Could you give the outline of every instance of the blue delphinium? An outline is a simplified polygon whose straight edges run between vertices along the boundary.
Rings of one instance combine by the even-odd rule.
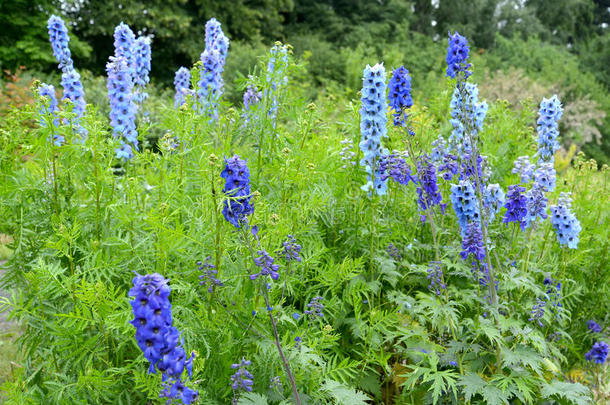
[[[391,257],[396,261],[399,262],[402,260],[402,256],[399,251],[397,247],[392,243],[390,243],[387,248],[386,250],[390,256]]]
[[[237,370],[231,377],[232,384],[232,388],[235,393],[233,394],[239,395],[240,391],[252,392],[253,380],[253,375],[246,369],[251,365],[251,361],[242,358],[241,363],[232,364],[231,367],[232,369]]]
[[[467,62],[469,54],[469,47],[466,38],[456,32],[452,35],[449,31],[449,36],[448,40],[449,44],[447,51],[446,61],[448,66],[446,72],[448,77],[455,78],[462,73],[465,81],[471,73],[468,69],[472,66]]]
[[[320,301],[324,298],[320,296],[314,296],[311,300],[307,305],[308,309],[304,311],[304,314],[309,315],[312,319],[324,317],[323,311],[325,307]]]
[[[286,261],[294,261],[301,262],[300,251],[301,253],[301,245],[297,244],[295,238],[291,235],[287,235],[288,240],[282,243],[283,247],[282,252],[285,256]]]
[[[499,184],[488,184],[485,189],[483,195],[483,205],[485,210],[487,222],[491,223],[495,217],[495,214],[504,206],[505,202],[505,194]]]
[[[364,156],[360,163],[365,168],[368,175],[367,182],[361,189],[369,192],[373,189],[379,195],[385,194],[387,189],[387,182],[383,180],[381,171],[379,170],[381,161],[387,154],[387,150],[384,149],[381,144],[381,138],[387,136],[387,103],[385,93],[386,88],[385,83],[385,70],[382,64],[377,64],[372,67],[367,64],[363,74],[363,84],[361,100],[362,104],[360,111],[361,117],[361,138],[360,147]]]
[[[76,118],[73,124],[79,133],[84,134],[86,132],[82,127],[79,122],[85,111],[86,106],[86,102],[84,98],[84,91],[80,76],[76,71],[72,69],[63,73],[61,80],[62,86],[64,89],[63,100],[70,100],[73,106],[72,111],[76,116]]]
[[[122,136],[133,148],[138,149],[138,134],[135,123],[137,108],[133,100],[133,81],[126,60],[121,57],[110,57],[110,61],[106,67],[108,78],[107,86],[110,103],[110,120],[113,131],[113,136],[118,138]],[[119,156],[119,149],[116,151]]]
[[[460,181],[458,185],[452,184],[451,187],[451,194],[450,199],[454,208],[463,236],[469,223],[474,221],[478,223],[480,213],[474,189],[470,181]]]
[[[197,392],[185,386],[182,377],[183,372],[186,368],[189,380],[192,376],[192,365],[194,353],[188,358],[182,346],[183,342],[177,329],[172,324],[171,304],[169,298],[171,290],[166,279],[157,273],[142,276],[138,274],[133,280],[133,287],[128,294],[134,299],[130,302],[135,318],[130,322],[136,329],[136,340],[145,357],[150,362],[149,373],[154,373],[156,369],[162,372],[162,378],[165,389],[159,394],[169,400],[175,399],[181,399],[184,404],[191,404],[197,398]]]
[[[58,104],[54,86],[43,83],[38,87],[38,94],[42,99],[43,97],[47,100],[41,100],[41,106],[39,111],[41,127],[46,127],[48,121],[47,116],[51,117],[52,124],[56,129],[59,125],[58,112]],[[56,146],[61,146],[65,140],[63,136],[55,133],[53,136],[53,141]]]
[[[547,301],[538,297],[536,300],[536,304],[532,307],[531,315],[530,316],[529,321],[536,321],[539,326],[543,328],[543,324],[541,320],[543,317],[545,312],[546,302]]]
[[[115,27],[114,36],[115,57],[124,59],[132,82],[135,81],[136,67],[135,45],[136,39],[135,35],[128,25],[127,25],[122,22],[117,26]]]
[[[447,142],[443,136],[439,135],[436,140],[432,141],[432,149],[430,155],[431,160],[434,164],[438,165],[443,163],[444,159],[449,153],[449,149],[447,145]]]
[[[411,78],[407,69],[402,66],[397,69],[394,69],[388,84],[388,94],[389,106],[394,112],[394,117],[393,121],[395,126],[400,126],[405,127],[407,124],[407,110],[413,106],[413,100],[411,94]]]
[[[588,320],[587,323],[588,330],[594,333],[601,333],[603,329],[602,328],[598,323],[593,320]]]
[[[560,245],[567,245],[568,248],[573,249],[577,248],[579,241],[579,235],[582,229],[581,225],[577,218],[571,211],[571,199],[567,193],[561,193],[557,205],[550,207],[551,215],[550,220],[556,232]]]
[[[252,107],[260,103],[262,99],[263,95],[262,91],[258,91],[254,85],[248,85],[246,90],[243,95],[244,112],[243,115],[245,121],[247,124],[250,120],[250,117],[252,113]]]
[[[410,181],[416,184],[415,178],[412,176],[410,167],[407,164],[405,160],[405,159],[396,151],[388,156],[384,157],[380,160],[379,169],[381,180],[385,181],[390,178],[397,183],[403,185],[407,185]]]
[[[175,107],[181,106],[185,103],[187,94],[190,94],[190,71],[185,67],[181,67],[176,71],[174,80],[175,92],[174,101]]]
[[[556,316],[562,310],[563,306],[561,302],[562,298],[562,286],[560,282],[546,276],[543,283],[546,287],[546,296],[547,302],[551,304],[549,307],[552,313]]]
[[[546,197],[543,189],[539,187],[533,187],[532,189],[528,190],[526,194],[527,202],[527,209],[526,222],[528,227],[537,220],[535,219],[540,219],[542,220],[548,218],[547,212],[547,208],[548,200]]]
[[[522,183],[529,183],[533,179],[534,175],[534,170],[536,166],[530,162],[529,156],[526,155],[518,157],[518,159],[514,161],[514,166],[512,170],[512,174],[519,174]]]
[[[115,151],[116,157],[119,159],[130,160],[133,156],[133,151],[132,147],[128,144],[126,144],[122,139],[120,142],[120,146]]]
[[[609,350],[609,346],[606,342],[602,341],[596,341],[593,345],[590,351],[585,354],[585,359],[588,361],[593,361],[598,364],[604,364],[608,356]]]
[[[270,276],[272,280],[277,280],[279,277],[279,265],[273,263],[275,258],[271,257],[264,249],[257,251],[258,257],[254,258],[255,265],[261,269],[259,273],[252,274],[249,276],[251,280],[255,280],[259,277],[264,276]],[[266,280],[266,277],[263,278]]]
[[[288,71],[288,49],[286,45],[277,42],[270,50],[270,54],[267,66],[266,81],[269,87],[264,90],[263,95],[268,101],[269,108],[268,115],[271,120],[272,127],[275,129],[278,114],[279,102],[283,89],[287,86],[288,82],[287,69]]]
[[[546,163],[544,162],[539,164],[538,168],[534,171],[534,187],[539,188],[546,192],[550,192],[555,189],[556,181],[556,172],[553,163]]]
[[[537,121],[538,143],[539,144],[538,155],[542,161],[553,162],[555,152],[560,146],[558,141],[559,131],[558,125],[557,123],[561,117],[563,112],[561,103],[556,95],[555,95],[549,99],[544,98],[540,104],[539,113],[539,117]]]
[[[454,149],[461,153],[470,153],[471,148],[470,141],[470,136],[474,137],[482,130],[483,123],[488,110],[488,105],[485,101],[479,102],[478,97],[479,93],[477,85],[472,83],[465,83],[465,86],[455,88],[450,104],[451,114],[450,124],[452,124],[453,130],[449,138],[450,143]]]
[[[448,181],[452,180],[460,171],[460,166],[458,162],[458,158],[455,154],[448,153],[444,155],[442,162],[438,163],[438,172],[441,173],[442,178]]]
[[[200,72],[200,78],[198,82],[198,86],[197,93],[199,101],[199,108],[201,112],[206,112],[212,119],[218,119],[218,101],[222,92],[223,84],[221,78],[220,56],[218,51],[205,49],[201,56],[201,61],[203,65]]]
[[[525,192],[525,188],[518,185],[511,185],[508,190],[506,198],[505,208],[507,208],[503,221],[503,223],[509,223],[511,222],[518,223],[523,230],[527,225],[527,198],[523,193]]]
[[[223,70],[228,52],[229,44],[229,40],[226,36],[222,30],[221,25],[215,18],[211,18],[206,24],[205,33],[205,45],[206,49],[218,51],[221,66],[221,70]]]
[[[247,224],[247,216],[253,213],[253,207],[250,202],[250,174],[246,161],[241,159],[238,155],[234,155],[233,157],[225,160],[225,167],[220,176],[225,180],[224,193],[230,198],[224,202],[223,214],[226,220],[232,224],[237,228]]]
[[[475,259],[482,263],[486,256],[480,224],[478,221],[472,221],[467,225],[462,244],[462,250],[460,254],[465,261],[471,254],[474,260]]]
[[[214,291],[214,287],[223,287],[223,282],[216,278],[217,272],[214,265],[210,263],[211,257],[209,256],[205,258],[205,262],[197,261],[198,270],[202,271],[203,274],[199,276],[200,281],[200,285],[204,286],[208,286],[208,293],[212,293]]]
[[[65,72],[73,69],[73,62],[71,56],[71,52],[69,48],[69,40],[68,31],[62,19],[58,16],[52,15],[48,20],[48,32],[54,55],[59,64],[59,69]]]
[[[429,265],[427,272],[427,279],[429,280],[429,284],[428,289],[433,292],[437,295],[441,295],[441,292],[446,289],[446,285],[443,281],[443,273],[440,266],[440,262],[432,261]]]
[[[142,91],[149,82],[149,75],[151,68],[151,48],[150,39],[146,37],[140,37],[135,40],[134,47],[135,66],[134,83],[136,86],[136,98],[138,102],[142,102],[147,98],[148,94]]]
[[[442,203],[442,197],[437,183],[436,168],[430,161],[428,156],[424,155],[420,161],[418,161],[417,182],[418,205],[422,211],[426,212],[429,209],[436,205],[440,205],[441,212],[444,213],[446,205]],[[421,215],[422,222],[426,221],[426,215]]]

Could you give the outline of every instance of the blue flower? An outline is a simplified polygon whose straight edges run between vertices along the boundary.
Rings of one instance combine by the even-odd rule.
[[[544,316],[546,304],[546,300],[539,298],[536,299],[536,304],[533,306],[529,320],[530,321],[536,321],[541,328],[543,325],[540,319]]]
[[[499,184],[490,184],[486,186],[483,195],[483,204],[486,214],[487,221],[490,223],[492,222],[496,214],[505,203],[505,194]]]
[[[200,285],[204,286],[208,286],[208,293],[212,293],[215,287],[223,287],[223,282],[216,278],[217,272],[214,265],[210,263],[211,257],[207,256],[204,263],[200,261],[197,262],[198,269],[204,273],[199,277],[200,281]]]
[[[285,256],[286,261],[290,261],[295,260],[293,261],[301,262],[300,251],[301,253],[301,245],[297,244],[295,238],[291,235],[287,235],[288,240],[282,243],[283,247],[283,253]]]
[[[135,66],[134,83],[137,87],[136,96],[137,101],[141,102],[147,98],[148,94],[143,92],[143,88],[149,83],[149,73],[151,69],[151,46],[150,39],[145,37],[140,37],[135,40],[134,47]]]
[[[366,169],[368,182],[361,189],[368,191],[374,190],[378,195],[382,195],[386,193],[387,185],[382,176],[380,169],[381,159],[387,155],[387,151],[381,146],[381,138],[387,136],[387,117],[386,113],[387,109],[387,103],[385,95],[386,88],[385,83],[385,70],[382,64],[377,64],[371,68],[368,64],[364,70],[362,94],[361,99],[362,105],[360,110],[361,118],[361,137],[360,147],[364,156],[360,163]]]
[[[443,136],[439,135],[436,140],[432,141],[432,149],[430,155],[431,161],[437,165],[443,162],[445,158],[449,153],[449,149],[447,145],[447,142]]]
[[[528,183],[534,178],[534,173],[535,165],[530,162],[529,156],[526,155],[518,157],[518,159],[514,161],[514,166],[512,170],[512,174],[519,174],[522,183]]]
[[[86,102],[84,98],[84,91],[80,76],[74,69],[66,71],[62,75],[61,82],[64,89],[63,100],[70,100],[73,106],[72,111],[76,116],[74,122],[72,123],[78,132],[85,136],[86,130],[80,125],[80,119],[84,114],[86,107]]]
[[[304,314],[309,315],[312,319],[324,317],[323,311],[325,307],[320,301],[324,298],[320,296],[314,296],[311,300],[307,305],[308,309],[304,311]]]
[[[546,212],[547,210],[548,199],[546,197],[542,188],[534,187],[526,193],[527,203],[527,211],[526,222],[528,227],[537,220],[535,219],[546,219],[548,216]]]
[[[555,152],[560,146],[558,141],[559,131],[557,122],[561,117],[563,112],[561,103],[555,94],[554,96],[549,99],[544,98],[540,104],[539,113],[539,117],[537,121],[538,141],[539,146],[538,155],[542,161],[549,162],[553,162]]]
[[[64,72],[66,72],[73,69],[73,63],[69,46],[69,38],[67,29],[63,21],[59,16],[52,15],[48,20],[48,32],[54,55],[59,64],[59,68]]]
[[[265,276],[269,275],[273,280],[277,280],[279,277],[279,265],[274,264],[274,260],[264,249],[257,252],[259,256],[254,259],[255,265],[262,270],[258,273],[252,274],[249,276],[251,280],[255,280],[261,276]]]
[[[262,101],[263,94],[261,91],[257,91],[256,87],[252,85],[248,85],[246,90],[243,95],[243,102],[245,111],[243,116],[247,124],[250,120],[250,116],[252,112],[252,107],[260,103],[261,99]]]
[[[40,103],[40,108],[38,112],[40,116],[40,124],[43,128],[47,126],[47,120],[44,116],[50,116],[52,123],[55,128],[59,128],[58,109],[58,104],[54,86],[42,83],[38,89],[38,96],[41,98]],[[65,141],[64,137],[54,132],[53,137],[53,141],[56,146],[61,146]]]
[[[121,159],[130,160],[133,156],[133,151],[130,145],[125,143],[121,140],[121,146],[115,150],[116,155],[117,159]]]
[[[507,208],[503,222],[506,223],[514,222],[519,224],[522,230],[527,226],[527,197],[521,193],[525,193],[525,188],[518,185],[511,185],[509,188],[506,199],[505,207]]]
[[[231,158],[225,160],[225,167],[220,176],[225,180],[225,186],[223,190],[230,198],[224,202],[223,214],[226,220],[238,228],[247,223],[247,216],[253,213],[253,207],[250,202],[250,174],[246,161],[242,160],[237,154]]]
[[[441,291],[446,289],[446,285],[443,281],[443,273],[440,266],[440,262],[432,261],[429,265],[427,272],[428,273],[427,278],[429,280],[429,284],[428,289],[436,293],[436,295],[441,295]]]
[[[279,100],[283,89],[287,86],[288,82],[287,69],[288,71],[288,49],[286,45],[277,42],[270,50],[270,54],[267,66],[266,80],[269,86],[269,89],[265,89],[263,96],[270,101],[270,107],[268,115],[271,119],[273,128],[275,129],[279,105]]]
[[[425,212],[429,209],[436,205],[440,205],[441,211],[443,214],[447,204],[442,204],[442,197],[438,187],[435,166],[430,161],[429,157],[424,155],[418,163],[417,180],[418,185],[416,191],[418,195],[418,204],[421,210]],[[425,215],[421,215],[422,222],[425,222],[426,218]]]
[[[190,71],[184,67],[180,67],[175,74],[174,84],[176,92],[174,98],[175,107],[178,107],[184,104],[187,95],[190,94]]]
[[[229,45],[229,39],[227,38],[222,30],[221,25],[215,18],[211,18],[206,24],[205,33],[205,45],[206,49],[210,50],[214,50],[218,52],[222,68],[224,68],[225,61],[227,56]]]
[[[115,57],[124,59],[132,82],[135,81],[136,67],[135,46],[136,38],[129,26],[122,22],[115,28],[114,35],[114,39]]]
[[[479,217],[480,213],[474,189],[469,180],[461,180],[458,185],[452,184],[451,187],[451,194],[450,198],[460,225],[462,231],[462,235],[464,235],[467,227],[470,222],[479,222]]]
[[[534,187],[542,189],[543,191],[550,192],[555,189],[556,181],[556,172],[553,163],[548,162],[548,163],[542,162],[544,163],[540,163],[534,174]]]
[[[550,221],[556,232],[560,245],[566,245],[571,249],[576,249],[579,242],[579,235],[582,229],[581,225],[577,218],[571,211],[571,199],[568,194],[562,192],[556,206],[550,206],[551,214]]]
[[[135,123],[137,108],[133,99],[133,81],[126,60],[122,57],[110,57],[110,61],[106,67],[108,75],[108,81],[107,85],[110,104],[110,119],[114,137],[123,137],[133,148],[138,149],[138,134]]]
[[[243,357],[241,363],[232,364],[230,368],[237,370],[231,377],[232,385],[232,389],[235,391],[241,391],[252,392],[253,380],[253,375],[248,371],[246,367],[250,366],[251,362]]]
[[[416,183],[416,179],[412,176],[410,167],[407,164],[404,158],[395,151],[395,152],[388,156],[381,158],[379,165],[379,171],[382,181],[386,181],[388,177],[392,178],[396,183],[407,186],[410,181]]]
[[[449,77],[454,78],[461,73],[464,75],[464,81],[468,78],[471,73],[468,69],[472,66],[467,62],[469,54],[469,47],[466,38],[455,32],[453,35],[449,32],[448,46],[446,60],[448,66],[446,72]]]
[[[472,83],[465,83],[464,86],[459,86],[455,89],[450,103],[451,117],[450,123],[453,125],[453,131],[448,140],[452,146],[459,154],[470,153],[471,148],[470,143],[470,136],[473,137],[481,131],[488,109],[488,104],[485,102],[479,102],[478,95],[479,94],[477,85]]]
[[[460,254],[464,260],[468,258],[471,254],[473,258],[479,261],[483,261],[486,257],[482,234],[479,222],[473,221],[467,225],[462,244],[462,250]]]
[[[397,69],[394,69],[388,85],[388,92],[389,106],[394,112],[394,126],[406,126],[407,115],[406,110],[413,106],[413,100],[411,94],[411,78],[407,69],[402,66]]]
[[[218,101],[223,91],[222,72],[219,53],[215,50],[210,50],[206,49],[201,55],[201,60],[203,64],[200,73],[200,78],[198,84],[197,94],[199,99],[200,111],[205,112],[215,120],[218,116],[217,107],[218,109]]]
[[[186,368],[188,379],[192,378],[192,364],[194,353],[189,357],[185,353],[178,330],[172,326],[173,322],[169,297],[171,290],[166,279],[157,273],[142,276],[138,274],[133,280],[133,287],[129,292],[129,296],[133,297],[131,303],[134,319],[130,322],[136,329],[136,340],[145,357],[150,362],[149,373],[154,373],[156,369],[162,372],[162,379],[164,388],[159,396],[170,399],[181,399],[186,405],[191,403],[197,398],[197,392],[185,386],[182,374]]]
[[[593,320],[589,320],[587,323],[588,330],[594,333],[601,333],[603,329],[602,328],[600,325]]]
[[[608,356],[609,350],[609,345],[603,341],[599,341],[594,343],[591,350],[585,354],[585,359],[588,361],[593,361],[598,364],[604,364]]]

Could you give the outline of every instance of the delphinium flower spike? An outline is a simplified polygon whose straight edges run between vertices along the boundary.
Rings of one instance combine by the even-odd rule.
[[[603,329],[602,328],[598,323],[593,320],[589,320],[588,322],[587,320],[587,327],[590,332],[595,333],[601,333]]]
[[[561,103],[556,95],[555,95],[549,99],[544,98],[540,104],[539,113],[539,117],[537,121],[538,141],[539,146],[538,155],[541,160],[547,162],[553,162],[555,152],[560,146],[558,141],[559,131],[557,122],[560,120],[563,112]]]
[[[224,193],[229,197],[224,203],[223,214],[226,220],[232,224],[237,228],[241,228],[243,225],[247,225],[247,218],[253,211],[253,207],[250,202],[250,174],[246,161],[241,159],[238,155],[234,155],[233,157],[225,160],[225,167],[220,176],[225,180]]]
[[[514,222],[520,225],[521,229],[525,228],[527,224],[527,198],[523,193],[525,192],[525,188],[518,185],[510,185],[507,193],[505,206],[507,209],[503,222],[506,223]]]
[[[411,182],[416,183],[416,180],[413,176],[410,169],[405,159],[399,152],[395,151],[388,156],[380,158],[379,170],[382,181],[386,181],[386,179],[390,178],[397,183],[403,185],[407,185]]]
[[[65,72],[73,69],[73,61],[71,57],[71,52],[69,46],[69,40],[68,31],[62,19],[56,15],[52,15],[48,20],[48,31],[51,44],[53,49],[53,53],[56,59],[59,63],[59,69]]]
[[[85,136],[86,130],[81,126],[79,122],[85,111],[86,107],[86,102],[84,98],[84,91],[80,76],[76,71],[72,69],[62,74],[61,82],[64,89],[63,100],[70,100],[73,106],[72,111],[76,116],[75,120],[72,124],[74,125],[78,132]]]
[[[417,183],[418,205],[422,211],[426,212],[436,205],[440,205],[441,211],[443,214],[447,205],[442,203],[442,197],[437,183],[436,170],[435,166],[430,161],[428,156],[424,155],[417,163],[418,167],[417,174]],[[422,223],[426,221],[426,215],[421,214]]]
[[[325,307],[320,301],[324,298],[320,296],[314,296],[311,300],[307,305],[308,309],[304,311],[304,314],[309,315],[312,319],[325,317],[323,311]]]
[[[200,281],[200,285],[204,286],[208,286],[207,293],[212,293],[215,287],[223,287],[223,282],[216,278],[217,272],[214,265],[210,263],[211,258],[209,255],[202,264],[201,260],[197,262],[198,269],[204,273],[199,276]]]
[[[128,150],[132,148],[138,149],[138,134],[135,123],[137,108],[133,100],[133,81],[127,63],[123,57],[111,57],[109,62],[106,67],[108,75],[108,94],[110,102],[110,119],[113,130],[113,136],[116,138],[123,137],[122,143],[130,143]],[[122,157],[131,158],[131,155],[127,156],[125,146],[116,150],[118,157]]]
[[[213,17],[206,23],[205,44],[205,49],[202,53],[200,58],[203,65],[201,69],[197,92],[199,100],[199,109],[201,113],[206,113],[213,120],[218,119],[218,102],[224,90],[224,84],[222,76],[229,47],[229,40],[222,31],[220,23]]]
[[[608,356],[609,350],[609,346],[606,342],[602,341],[596,341],[593,345],[590,351],[585,354],[585,359],[588,361],[593,361],[598,364],[604,364]]]
[[[463,235],[464,235],[467,227],[470,222],[474,221],[478,222],[480,213],[474,189],[469,180],[461,180],[458,185],[452,184],[451,187],[451,194],[450,199],[454,208]]]
[[[245,122],[248,123],[252,114],[252,108],[258,104],[259,104],[262,99],[263,95],[261,91],[257,91],[257,88],[253,85],[248,85],[246,90],[243,95],[244,112],[243,115]]]
[[[499,184],[488,184],[485,189],[483,197],[483,205],[485,210],[487,222],[491,223],[495,217],[495,214],[504,206],[505,202],[505,194]]]
[[[257,252],[259,256],[254,259],[255,265],[261,269],[259,273],[252,274],[249,276],[251,280],[255,280],[261,276],[270,276],[272,280],[277,280],[279,277],[279,265],[274,264],[274,260],[264,249]]]
[[[233,404],[236,404],[241,391],[252,392],[253,381],[254,377],[247,369],[251,364],[251,361],[242,358],[241,362],[230,365],[232,369],[237,370],[231,377],[232,387],[234,394]]]
[[[150,362],[149,373],[154,373],[156,369],[162,372],[162,378],[164,389],[159,396],[168,398],[168,402],[174,399],[180,399],[185,404],[190,404],[197,399],[197,391],[185,386],[182,375],[185,369],[187,371],[188,379],[192,378],[192,368],[194,353],[188,358],[182,346],[183,342],[178,330],[172,326],[171,304],[169,298],[171,290],[166,279],[157,273],[146,275],[137,275],[133,280],[133,287],[128,294],[134,299],[130,302],[135,318],[130,322],[136,329],[136,340],[145,357]]]
[[[180,67],[176,72],[174,82],[175,90],[174,103],[175,107],[179,107],[183,105],[186,100],[186,96],[190,94],[190,71],[185,67]]]
[[[479,93],[477,85],[472,83],[466,83],[462,86],[455,89],[450,103],[451,115],[450,123],[452,124],[453,130],[449,138],[449,141],[454,151],[457,151],[459,155],[467,154],[471,153],[470,137],[474,138],[482,129],[484,120],[488,110],[488,105],[485,101],[479,102],[478,97]]]
[[[269,87],[269,89],[265,89],[263,96],[269,100],[270,106],[268,114],[272,124],[273,129],[275,129],[279,106],[279,102],[282,91],[287,86],[288,82],[287,69],[288,71],[288,47],[277,41],[274,46],[270,50],[270,54],[267,66],[266,80]]]
[[[387,109],[385,77],[385,70],[382,64],[377,64],[372,67],[367,64],[363,74],[363,84],[361,100],[362,105],[360,110],[361,120],[361,137],[360,147],[364,156],[360,163],[365,168],[368,175],[367,182],[361,189],[369,192],[373,190],[380,196],[386,193],[387,185],[382,176],[380,169],[381,160],[387,155],[387,150],[382,147],[381,139],[387,136],[387,117],[386,113]]]
[[[571,249],[576,249],[579,242],[579,236],[582,229],[581,224],[571,210],[571,199],[568,194],[561,192],[557,205],[555,205],[550,207],[551,215],[550,220],[554,229],[555,229],[559,243],[563,246],[564,245]]]
[[[440,266],[440,262],[432,261],[429,265],[427,272],[427,279],[429,280],[429,284],[428,289],[433,292],[438,296],[440,296],[442,291],[446,290],[446,286],[443,280],[444,280],[443,273]]]
[[[114,35],[114,39],[115,57],[124,59],[132,82],[135,82],[136,68],[136,64],[135,45],[136,39],[135,35],[128,25],[122,22],[115,28]]]
[[[134,77],[135,93],[135,98],[137,102],[142,103],[148,96],[148,94],[144,92],[144,89],[149,82],[149,75],[151,68],[151,42],[149,38],[145,37],[140,37],[135,40],[134,45],[135,71]]]
[[[529,156],[525,155],[526,156],[521,156],[517,158],[514,162],[514,166],[512,170],[512,174],[519,174],[522,183],[528,183],[534,178],[534,173],[535,165],[530,162]]]
[[[293,235],[287,235],[288,240],[282,243],[283,247],[283,253],[285,256],[286,261],[294,261],[301,262],[300,252],[302,248],[296,241]]]
[[[466,38],[456,32],[452,35],[449,31],[449,38],[448,40],[449,44],[447,51],[446,61],[448,66],[446,72],[448,77],[455,78],[460,74],[463,74],[465,81],[471,73],[468,69],[472,66],[468,63],[469,49]]]
[[[38,94],[41,99],[41,106],[38,112],[40,116],[40,123],[41,127],[47,127],[47,116],[51,118],[52,123],[55,128],[59,127],[58,110],[58,104],[54,86],[43,83],[38,87]],[[64,142],[64,137],[54,132],[52,141],[57,146],[61,146]]]
[[[388,84],[388,94],[389,106],[394,112],[394,125],[405,127],[407,124],[407,110],[413,106],[413,100],[411,94],[411,78],[407,69],[402,66],[394,70]]]

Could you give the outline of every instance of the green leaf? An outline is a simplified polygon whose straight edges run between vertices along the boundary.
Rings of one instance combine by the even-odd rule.
[[[336,381],[327,379],[320,388],[320,390],[325,392],[331,396],[339,405],[368,405],[367,401],[371,399],[366,395]]]
[[[241,396],[237,403],[239,405],[266,405],[268,404],[267,397],[263,395],[251,392],[249,392]]]
[[[557,381],[554,381],[549,384],[543,384],[541,391],[542,397],[546,398],[559,397],[563,398],[569,401],[573,404],[580,405],[587,405],[593,403],[590,390],[579,383],[573,383]]]
[[[458,385],[462,386],[464,393],[466,401],[471,401],[472,397],[481,391],[488,383],[484,380],[478,375],[474,373],[468,373],[463,376],[459,379]]]

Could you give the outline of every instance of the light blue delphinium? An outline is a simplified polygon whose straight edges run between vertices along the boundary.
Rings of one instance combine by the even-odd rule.
[[[53,53],[59,64],[58,68],[65,72],[73,69],[73,61],[71,57],[71,52],[69,48],[69,40],[68,31],[63,20],[59,17],[53,14],[48,20],[48,31],[51,44],[53,49]]]
[[[535,165],[530,162],[529,156],[525,155],[526,156],[521,156],[517,158],[514,162],[514,166],[511,172],[514,174],[519,174],[522,183],[528,183],[534,178],[534,173]]]
[[[545,162],[553,162],[555,152],[560,146],[558,141],[559,133],[558,122],[561,117],[563,112],[561,103],[556,94],[555,95],[549,99],[544,98],[540,104],[539,113],[539,117],[537,121],[538,143],[539,144],[538,155],[541,160]]]
[[[551,215],[550,220],[556,232],[559,243],[563,246],[564,245],[571,249],[575,249],[578,247],[579,239],[579,235],[582,229],[581,224],[571,210],[571,199],[568,194],[561,192],[557,205],[550,207]]]
[[[458,185],[452,184],[451,187],[451,194],[450,199],[454,208],[463,236],[467,226],[471,222],[479,223],[479,210],[478,203],[476,199],[475,190],[469,180],[461,180]]]
[[[84,98],[84,91],[80,76],[76,71],[72,69],[62,74],[61,83],[64,89],[63,96],[63,100],[70,100],[73,106],[72,111],[76,116],[76,120],[72,123],[78,132],[82,135],[86,135],[86,131],[80,124],[80,119],[84,114],[86,107],[86,102]]]
[[[372,67],[367,64],[363,74],[363,85],[361,99],[362,105],[360,110],[361,120],[361,138],[360,147],[364,156],[360,163],[366,170],[368,174],[367,178],[367,182],[361,189],[370,192],[373,188],[378,195],[386,194],[387,187],[387,181],[383,180],[379,168],[381,161],[389,152],[381,146],[381,138],[387,136],[387,109],[385,75],[385,70],[383,64],[377,64]]]
[[[499,184],[488,184],[485,189],[483,195],[483,204],[485,211],[487,220],[490,224],[494,220],[495,216],[500,209],[504,206],[505,202],[505,194],[503,190]]]
[[[134,80],[134,84],[136,87],[136,102],[143,102],[149,95],[143,91],[150,80],[149,75],[151,68],[151,43],[149,38],[145,37],[140,37],[135,40],[134,45],[135,69]]]
[[[59,127],[58,110],[58,104],[54,86],[42,83],[38,89],[38,94],[40,98],[45,98],[45,100],[41,100],[41,107],[39,111],[41,127],[46,127],[48,119],[45,119],[45,116],[50,116],[52,123],[55,128]],[[53,134],[53,141],[56,146],[61,146],[65,141],[64,137],[58,134]]]
[[[288,67],[288,47],[278,42],[270,50],[270,56],[267,65],[267,71],[266,78],[269,88],[264,90],[263,95],[264,96],[269,98],[270,107],[268,114],[272,121],[272,125],[275,130],[279,104],[280,94],[287,85],[288,81],[287,71]]]
[[[199,109],[200,113],[205,113],[214,120],[218,118],[218,101],[222,92],[222,86],[219,53],[215,50],[210,50],[206,49],[201,55],[201,61],[203,65],[201,68],[197,92],[199,103]]]
[[[185,67],[180,67],[176,72],[174,81],[175,91],[174,102],[176,107],[182,106],[186,100],[186,96],[190,94],[190,71]]]
[[[115,57],[121,57],[125,60],[132,82],[135,81],[136,67],[135,46],[136,38],[129,26],[122,22],[115,28],[114,35],[114,39]]]
[[[458,86],[454,91],[450,104],[451,114],[450,122],[453,126],[453,130],[449,138],[452,148],[462,155],[470,152],[470,136],[474,137],[482,130],[483,122],[486,116],[488,109],[488,104],[485,102],[479,102],[478,95],[479,94],[477,85],[472,83],[465,83],[462,90]]]
[[[136,114],[137,108],[133,99],[133,84],[131,75],[126,60],[121,57],[111,57],[109,62],[106,67],[108,78],[107,86],[110,103],[110,119],[113,130],[113,136],[116,138],[121,137],[133,147],[137,150],[138,146],[138,134],[135,123]],[[124,148],[117,148],[117,156],[124,157]]]

